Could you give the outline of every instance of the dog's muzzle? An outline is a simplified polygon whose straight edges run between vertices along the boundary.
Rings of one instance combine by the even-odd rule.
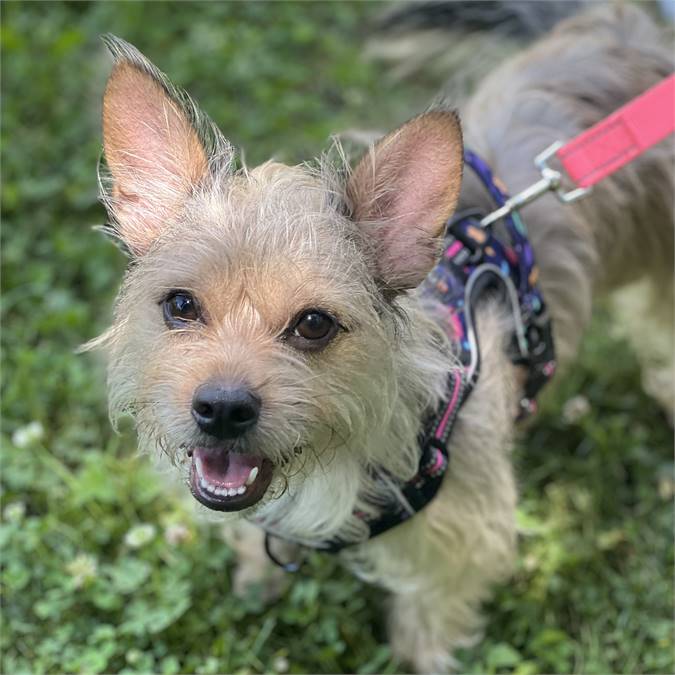
[[[196,447],[191,450],[190,487],[193,496],[206,507],[219,511],[237,511],[253,506],[262,499],[270,484],[273,474],[273,464],[269,460],[257,455],[232,451],[226,447],[212,448]]]

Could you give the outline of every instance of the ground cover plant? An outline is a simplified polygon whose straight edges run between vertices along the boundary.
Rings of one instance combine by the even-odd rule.
[[[363,61],[360,50],[368,21],[377,6],[343,3],[5,3],[2,27],[2,280],[3,414],[2,437],[2,672],[151,672],[174,673],[273,672],[397,672],[386,645],[382,594],[357,582],[328,556],[314,555],[280,600],[268,604],[255,589],[241,601],[229,594],[233,559],[216,526],[194,521],[191,503],[166,488],[143,458],[137,458],[130,428],[115,436],[108,423],[101,365],[92,357],[75,355],[75,347],[103,330],[125,262],[121,252],[89,227],[104,220],[96,198],[95,168],[100,150],[99,103],[109,63],[96,35],[109,30],[137,44],[181,85],[189,89],[237,145],[245,146],[250,165],[273,155],[292,162],[316,155],[332,132],[354,126],[389,128],[423,108],[433,92],[424,85],[403,85],[387,80],[381,67]],[[521,550],[519,570],[486,610],[491,618],[484,643],[460,654],[465,672],[673,673],[672,633],[672,432],[659,410],[640,390],[637,363],[624,343],[612,337],[609,317],[599,313],[577,364],[545,398],[542,414],[516,450],[522,497],[519,513]]]

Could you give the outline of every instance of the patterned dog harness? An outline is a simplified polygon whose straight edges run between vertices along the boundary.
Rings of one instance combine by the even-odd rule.
[[[372,538],[407,520],[428,505],[437,493],[449,464],[449,439],[461,407],[471,392],[480,372],[480,353],[475,324],[475,310],[481,300],[490,297],[508,303],[513,319],[513,337],[508,351],[512,362],[526,369],[524,394],[519,403],[519,420],[536,411],[536,395],[552,376],[556,368],[551,323],[537,282],[538,272],[525,227],[515,210],[500,219],[509,242],[499,239],[492,225],[485,227],[480,222],[485,215],[477,211],[465,212],[454,215],[447,223],[444,255],[420,288],[423,297],[437,301],[445,315],[447,330],[460,365],[449,372],[447,389],[448,395],[435,414],[428,419],[420,436],[421,455],[417,474],[400,487],[399,496],[380,509],[380,515],[372,519],[359,511],[355,515],[367,523]],[[481,180],[498,208],[502,208],[509,198],[504,187],[481,158],[467,149],[464,162]],[[315,545],[321,550],[336,552],[353,543],[337,539]],[[297,569],[297,565],[281,563],[271,551],[268,536],[266,542],[267,551],[272,560],[291,572]]]

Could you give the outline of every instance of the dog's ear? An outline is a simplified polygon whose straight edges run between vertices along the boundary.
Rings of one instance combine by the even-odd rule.
[[[363,157],[352,173],[347,188],[347,195],[352,207],[352,215],[366,232],[373,248],[378,278],[387,290],[394,292],[415,287],[424,279],[438,257],[445,222],[455,209],[460,191],[463,160],[463,148],[460,122],[455,112],[435,110],[416,117],[382,139]]]
[[[116,60],[106,87],[103,104],[103,129],[105,157],[112,183],[105,198],[118,234],[133,255],[142,255],[167,223],[174,219],[192,190],[208,172],[209,160],[206,149],[196,129],[196,119],[199,114],[187,96],[172,87],[163,75],[131,45],[113,36],[104,36],[104,41]]]

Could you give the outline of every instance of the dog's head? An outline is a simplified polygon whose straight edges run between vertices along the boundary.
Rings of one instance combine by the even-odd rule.
[[[406,292],[419,284],[435,261],[442,227],[458,198],[462,159],[461,131],[455,114],[439,110],[420,115],[380,141],[353,170],[286,166],[271,161],[254,169],[236,168],[233,149],[211,122],[134,48],[115,37],[107,40],[116,61],[106,89],[103,108],[104,149],[108,172],[103,192],[113,231],[131,254],[131,262],[116,305],[115,323],[101,339],[110,352],[109,378],[113,411],[133,413],[143,446],[163,452],[184,474],[196,499],[211,510],[294,517],[295,531],[328,533],[351,515],[367,467],[379,462],[400,473],[414,472],[414,461],[397,459],[402,451],[383,442],[407,444],[415,438],[421,412],[434,396],[427,391],[433,339],[421,313],[403,318]],[[405,340],[418,329],[425,337]]]

